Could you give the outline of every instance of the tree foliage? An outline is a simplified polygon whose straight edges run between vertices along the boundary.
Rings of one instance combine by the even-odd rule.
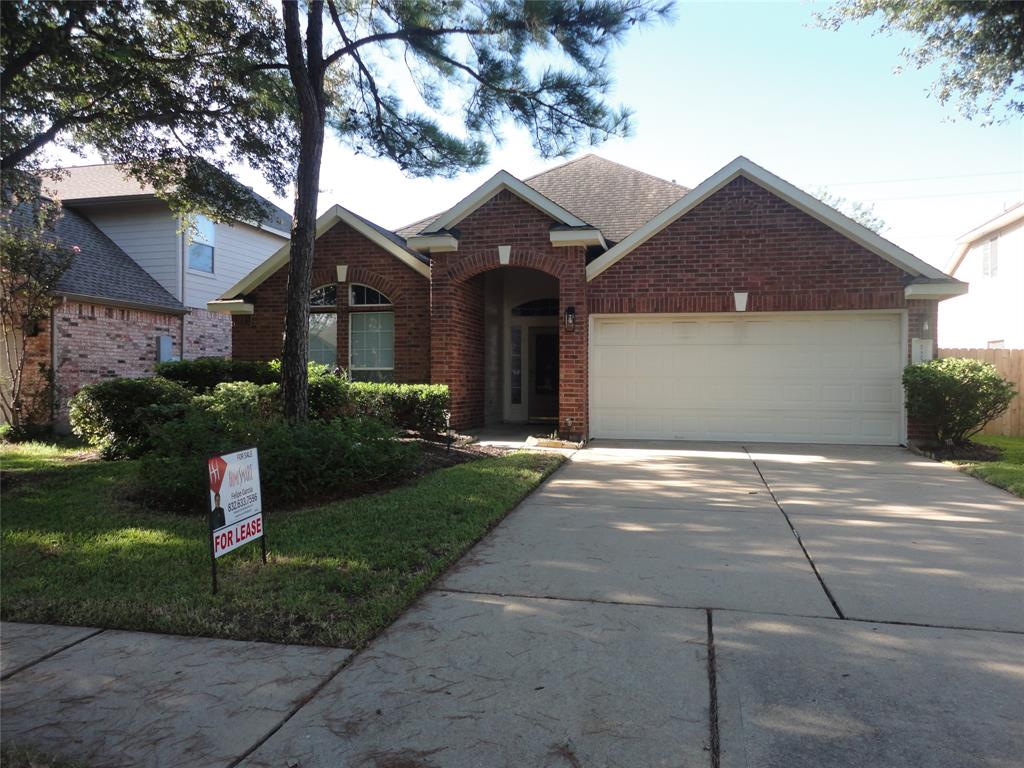
[[[817,190],[816,197],[824,203],[837,210],[856,222],[877,233],[881,234],[888,228],[888,224],[883,218],[876,214],[874,205],[852,200],[840,195],[834,194],[822,187]]]
[[[179,212],[201,210],[218,218],[262,219],[264,212],[256,198],[222,171],[232,161],[258,167],[279,192],[290,182],[295,160],[287,78],[273,65],[281,50],[280,24],[273,9],[261,0],[21,0],[0,3],[0,42],[2,46],[2,108],[0,112],[0,167],[6,176],[12,169],[37,170],[42,150],[52,145],[97,149],[106,161],[126,164],[129,174],[152,186]]]
[[[1017,394],[1013,385],[1001,377],[993,365],[974,359],[945,358],[909,366],[904,371],[903,378],[908,416],[930,430],[935,443],[939,445],[962,445],[989,422],[1004,412]]]
[[[26,202],[8,188],[0,208],[0,329],[4,358],[2,362],[3,377],[0,381],[0,413],[16,432],[33,423],[47,423],[50,415],[47,399],[50,383],[50,371],[45,363],[30,365],[30,341],[37,333],[42,322],[46,321],[55,302],[54,290],[73,259],[76,245],[59,243],[52,233],[53,224],[61,214],[60,205],[31,195]]]
[[[308,322],[319,171],[325,129],[328,125],[357,152],[392,159],[408,174],[451,176],[487,163],[489,142],[501,140],[500,127],[508,120],[527,131],[541,157],[565,156],[582,143],[592,144],[629,131],[629,110],[610,106],[606,100],[611,84],[608,52],[631,28],[667,16],[672,4],[640,0],[534,0],[308,0],[303,18],[296,0],[282,0],[286,60],[298,110],[299,144],[295,213],[289,270],[285,338],[282,366],[286,414],[293,421],[304,418]],[[414,86],[420,98],[408,101],[409,86]]]
[[[966,119],[980,116],[991,121],[1001,105],[1010,113],[1024,114],[1024,3],[1017,0],[839,0],[827,12],[818,15],[819,24],[835,30],[848,21],[879,19],[879,32],[908,32],[922,38],[916,47],[904,49],[903,56],[917,69],[937,61],[940,66],[940,74],[933,91],[941,104],[954,100],[959,111]]]

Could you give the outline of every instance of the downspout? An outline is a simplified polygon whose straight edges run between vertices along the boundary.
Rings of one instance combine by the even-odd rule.
[[[178,242],[178,253],[180,273],[179,300],[184,307],[185,304],[185,285],[186,273],[185,242],[183,229],[184,225],[183,219],[179,215],[177,236]],[[186,320],[188,311],[180,316],[179,359],[185,360]]]

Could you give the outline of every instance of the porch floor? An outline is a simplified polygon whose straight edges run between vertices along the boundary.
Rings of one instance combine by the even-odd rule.
[[[472,438],[470,443],[487,446],[514,449],[523,448],[528,438],[532,436],[542,437],[550,435],[555,428],[554,422],[550,424],[538,423],[498,423],[465,431]]]

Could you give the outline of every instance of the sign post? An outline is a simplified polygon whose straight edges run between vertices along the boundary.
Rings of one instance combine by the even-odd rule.
[[[261,542],[262,562],[266,565],[266,542],[263,525],[261,495],[257,448],[251,448],[240,451],[209,457],[208,464],[210,503],[209,521],[211,568],[213,594],[217,594],[217,559],[231,551],[258,538]]]

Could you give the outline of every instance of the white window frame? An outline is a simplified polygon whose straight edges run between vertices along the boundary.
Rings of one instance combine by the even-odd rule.
[[[216,222],[200,214],[195,216],[189,228],[185,257],[187,261],[187,269],[192,273],[209,277],[215,275],[217,262],[216,255]],[[210,267],[209,271],[192,266],[190,249],[193,244],[208,246],[211,250]],[[208,239],[199,228],[200,223],[208,224],[210,233]]]
[[[998,237],[993,237],[985,241],[982,246],[981,263],[981,269],[983,277],[990,278],[998,278]]]
[[[394,309],[378,311],[361,311],[348,313],[348,371],[394,371],[395,334],[394,317]],[[392,316],[392,365],[389,367],[354,367],[352,363],[352,353],[353,349],[352,340],[353,324],[352,320],[355,316],[389,314]],[[370,305],[372,306],[393,307],[393,305]],[[361,307],[368,305],[357,305]]]

